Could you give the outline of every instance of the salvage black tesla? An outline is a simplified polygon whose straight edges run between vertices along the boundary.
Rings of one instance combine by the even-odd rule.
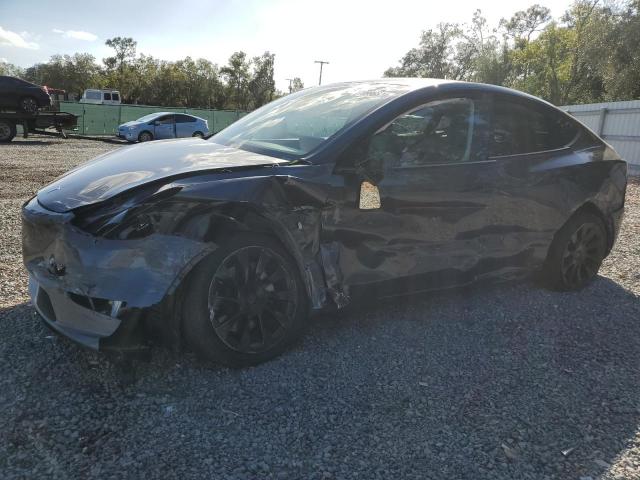
[[[626,184],[626,164],[606,143],[562,111],[539,99],[504,88],[478,84],[420,79],[389,79],[377,81],[336,84],[309,89],[281,98],[250,114],[208,140],[199,139],[171,140],[120,148],[72,171],[47,186],[23,206],[23,249],[33,302],[46,324],[92,349],[134,348],[156,334],[173,345],[187,345],[205,357],[231,365],[255,364],[281,353],[302,330],[311,311],[345,306],[357,294],[381,297],[462,285],[489,279],[511,279],[538,271],[549,287],[565,290],[580,289],[593,279],[615,240],[623,213]]]

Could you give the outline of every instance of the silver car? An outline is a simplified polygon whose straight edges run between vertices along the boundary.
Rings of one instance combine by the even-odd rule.
[[[117,136],[130,142],[140,142],[149,141],[157,139],[165,139],[185,137],[202,137],[209,134],[208,124],[207,120],[195,116],[182,113],[156,112],[142,117],[134,121],[127,122],[119,126]]]

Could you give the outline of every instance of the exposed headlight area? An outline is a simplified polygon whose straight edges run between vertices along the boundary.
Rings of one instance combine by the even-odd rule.
[[[85,232],[98,237],[116,240],[126,240],[142,238],[157,232],[166,232],[176,221],[181,212],[167,201],[182,189],[179,186],[166,186],[142,189],[133,194],[120,196],[103,203],[79,208],[74,211],[73,225]]]

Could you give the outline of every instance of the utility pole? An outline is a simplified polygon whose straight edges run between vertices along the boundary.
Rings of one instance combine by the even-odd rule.
[[[314,63],[319,63],[320,65],[319,84],[320,86],[322,81],[322,77],[323,65],[325,64],[329,64],[329,62],[327,61],[314,61]]]
[[[292,93],[292,85],[293,79],[289,78],[285,79],[285,80],[289,81],[289,93]]]

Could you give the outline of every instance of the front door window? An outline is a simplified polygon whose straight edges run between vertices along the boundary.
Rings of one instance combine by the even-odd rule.
[[[400,116],[379,130],[369,141],[366,154],[356,161],[356,168],[363,178],[375,184],[381,180],[386,170],[392,168],[411,168],[432,165],[461,163],[478,159],[478,151],[474,150],[474,144],[478,114],[475,100],[468,98],[452,98],[430,102]]]

